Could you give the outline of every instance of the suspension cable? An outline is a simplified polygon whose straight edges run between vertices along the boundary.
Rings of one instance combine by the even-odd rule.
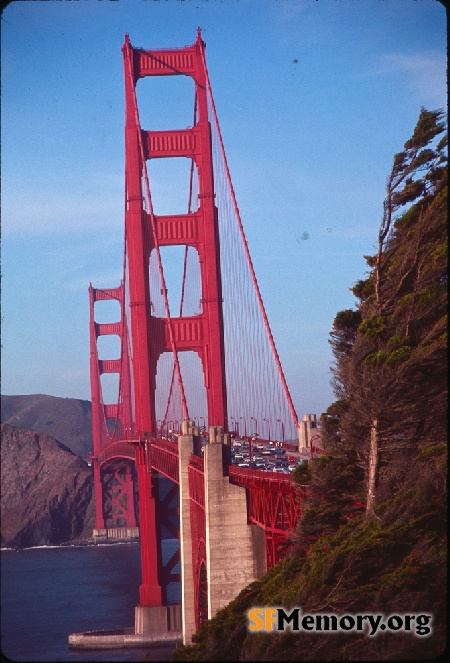
[[[220,129],[219,125],[205,58],[203,42],[199,39],[202,59],[211,106],[213,114],[214,122],[218,138],[227,179],[233,203],[236,218],[248,265],[266,331],[278,370],[279,374],[290,411],[296,426],[298,427],[298,418],[286,381],[270,327],[254,269],[241,219],[231,178]]]

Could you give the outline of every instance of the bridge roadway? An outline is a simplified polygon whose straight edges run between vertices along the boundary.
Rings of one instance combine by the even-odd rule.
[[[293,529],[300,516],[300,509],[301,489],[292,481],[288,475],[282,476],[278,473],[248,468],[234,466],[230,464],[228,468],[229,483],[246,487],[249,491],[250,496],[249,513],[249,521],[271,532],[285,535],[287,531]],[[178,444],[162,438],[150,442],[150,463],[153,469],[162,474],[174,482],[179,484]],[[201,456],[193,455],[190,460],[192,464],[203,471],[203,460]],[[281,499],[284,508],[280,510],[276,505]],[[263,504],[270,506],[268,510],[264,508],[260,510]],[[275,502],[271,502],[268,498],[276,496]],[[266,494],[266,501],[261,497]]]
[[[301,513],[301,504],[304,491],[286,475],[268,471],[235,466],[230,463],[228,473],[230,484],[247,487],[248,495],[248,521],[264,529],[267,544],[272,543],[268,558],[268,569],[278,561],[279,555],[274,548],[285,540],[288,531],[293,531]],[[161,437],[148,440],[147,450],[149,467],[168,478],[174,483],[179,484],[179,455],[178,444]],[[132,439],[120,439],[110,444],[99,456],[100,465],[112,458],[124,458],[135,461],[135,451]],[[203,458],[197,455],[191,455],[190,462],[192,469],[204,473]]]
[[[263,470],[235,466],[230,463],[227,470],[230,484],[246,487],[248,494],[248,521],[262,528],[265,534],[268,569],[278,562],[288,532],[293,531],[301,513],[301,506],[304,489],[290,479],[290,475]],[[179,455],[178,444],[161,437],[154,439],[149,439],[145,449],[148,455],[147,465],[175,483],[179,485]],[[113,458],[123,458],[135,461],[135,451],[132,439],[120,439],[110,444],[99,456],[100,465]],[[192,472],[204,473],[203,457],[193,454],[189,460]],[[203,499],[199,499],[199,504],[204,507]],[[192,482],[195,491],[196,482]]]

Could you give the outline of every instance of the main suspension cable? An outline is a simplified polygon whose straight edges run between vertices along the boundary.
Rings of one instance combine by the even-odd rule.
[[[273,337],[263,302],[249,250],[232,182],[218,120],[205,58],[203,42],[199,41],[202,45],[201,49],[202,61],[204,69],[209,97],[214,120],[215,127],[219,142],[227,180],[233,203],[236,218],[251,277],[266,331],[282,384],[283,388],[294,423],[298,428],[298,418],[287,384]]]

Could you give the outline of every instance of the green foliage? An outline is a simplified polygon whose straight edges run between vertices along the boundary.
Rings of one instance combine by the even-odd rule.
[[[376,264],[377,255],[373,256],[364,255],[364,259],[365,259],[369,267],[374,268]]]
[[[385,321],[384,317],[374,314],[362,321],[358,328],[358,332],[367,336],[375,339],[379,338],[382,334],[385,328]]]
[[[419,168],[431,162],[435,157],[435,151],[430,149],[424,149],[420,152],[419,152],[412,162],[412,166],[414,169]]]
[[[417,298],[417,302],[418,306],[427,307],[431,304],[434,303],[439,296],[439,291],[441,287],[439,283],[431,283],[424,288],[418,293]]]
[[[361,313],[352,309],[347,309],[337,313],[333,325],[333,330],[330,334],[331,339],[330,344],[332,345],[335,356],[341,356],[341,357],[350,355],[356,335],[357,329],[361,321]]]
[[[333,402],[322,415],[320,420],[322,432],[322,445],[324,449],[334,450],[338,448],[340,443],[340,421],[342,416],[348,409],[348,402],[341,400]]]
[[[445,458],[447,451],[447,446],[444,444],[437,444],[426,448],[421,451],[417,456],[417,460],[422,461],[427,461],[431,458]]]
[[[301,485],[308,485],[310,482],[310,474],[307,462],[303,462],[291,473],[291,477],[293,481]]]
[[[393,193],[392,198],[392,204],[397,207],[402,206],[409,202],[416,200],[424,191],[424,186],[421,180],[410,182],[400,191]]]
[[[432,255],[433,260],[438,261],[442,260],[443,259],[447,260],[448,252],[448,245],[446,244],[442,244],[442,245],[437,246]]]
[[[395,155],[384,208],[377,256],[365,258],[372,271],[367,279],[356,282],[353,291],[360,301],[358,309],[337,312],[330,335],[335,363],[333,370],[336,400],[321,417],[322,433],[327,454],[300,466],[291,475],[303,488],[303,513],[290,539],[292,552],[258,582],[251,585],[197,633],[194,646],[177,649],[174,660],[420,660],[436,658],[445,649],[447,622],[445,611],[447,516],[446,500],[447,468],[447,195],[446,136],[437,140],[445,129],[443,112],[422,109],[412,138],[405,143],[405,150]],[[433,636],[422,639],[406,633],[384,634],[374,638],[352,634],[252,634],[247,631],[245,613],[251,606],[300,606],[304,612],[425,613],[433,615]],[[373,517],[367,518],[369,451],[376,453]],[[405,210],[392,225],[392,213],[401,207]]]
[[[364,280],[358,280],[352,288],[350,288],[351,292],[359,299],[364,302],[368,297],[373,294],[373,278],[369,278]]]
[[[422,207],[422,200],[419,200],[394,221],[394,229],[399,230],[405,230],[410,227],[414,223],[417,218],[417,216],[420,211]]]
[[[405,346],[398,348],[393,351],[386,356],[386,363],[392,366],[398,365],[403,363],[410,358],[411,354],[411,348],[408,346]]]
[[[391,350],[397,349],[409,344],[410,340],[408,336],[402,336],[397,334],[388,339],[386,346]]]
[[[407,141],[404,146],[405,150],[415,150],[423,148],[431,142],[434,138],[445,130],[445,124],[443,121],[444,114],[442,110],[433,111],[429,111],[422,107],[420,113],[418,122],[414,130],[413,136]]]
[[[355,330],[361,320],[361,317],[359,312],[352,309],[348,309],[339,312],[336,316],[334,322],[334,326],[336,330],[341,330],[345,331],[350,330]]]
[[[377,350],[379,351],[369,353],[364,359],[363,362],[365,366],[375,366],[384,363],[386,358],[386,354],[384,350]]]

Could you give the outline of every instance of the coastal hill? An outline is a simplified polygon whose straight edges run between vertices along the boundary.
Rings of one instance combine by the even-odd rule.
[[[88,460],[92,450],[91,413],[91,401],[57,397],[46,395],[37,394],[33,395],[1,395],[1,423],[47,435],[56,439],[81,458]]]
[[[67,447],[48,435],[12,426],[8,424],[1,424],[1,547],[23,547],[58,544],[79,538],[90,538],[94,524],[93,477],[92,470],[84,460],[75,454]]]
[[[192,645],[176,648],[171,661],[421,661],[445,657],[448,640],[447,588],[448,382],[448,170],[446,113],[442,110],[429,111],[423,107],[412,136],[394,157],[380,214],[381,222],[376,255],[364,256],[370,271],[350,289],[357,299],[356,307],[337,312],[329,338],[334,357],[332,385],[337,399],[322,417],[322,437],[327,454],[299,466],[291,476],[302,488],[302,515],[290,536],[291,552],[257,582],[251,584],[195,633]],[[261,607],[287,609],[292,631],[282,617],[271,632],[271,612],[266,613],[267,621],[254,618]],[[378,632],[355,628],[355,617],[366,620],[370,614],[383,621]],[[247,618],[248,611],[256,608],[253,617]]]

